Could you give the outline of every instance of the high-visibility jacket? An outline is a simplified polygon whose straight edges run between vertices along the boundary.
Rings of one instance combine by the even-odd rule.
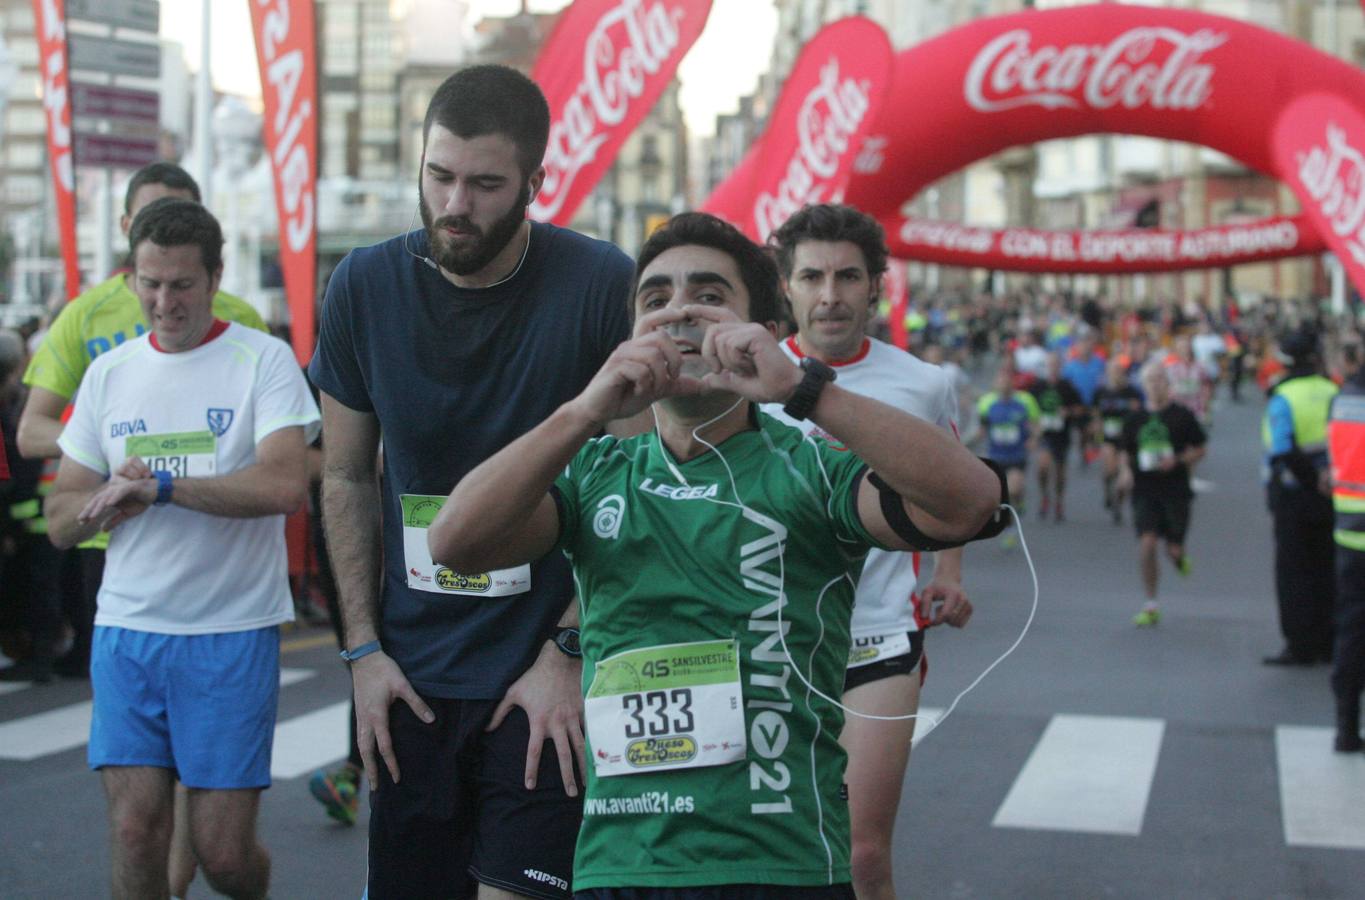
[[[1328,379],[1316,374],[1293,374],[1280,382],[1272,391],[1263,422],[1262,433],[1266,454],[1268,480],[1273,483],[1316,489],[1316,472],[1327,468],[1327,424],[1330,405],[1339,388]]]
[[[1335,512],[1335,541],[1343,548],[1365,552],[1365,369],[1344,386],[1331,405],[1328,427],[1328,441],[1333,487],[1333,504]]]

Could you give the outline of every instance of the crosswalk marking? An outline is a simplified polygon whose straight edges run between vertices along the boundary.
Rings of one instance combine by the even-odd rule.
[[[993,826],[1128,835],[1140,834],[1164,731],[1164,721],[1155,719],[1072,715],[1057,715],[1052,718],[993,819]]]
[[[86,701],[0,724],[0,759],[30,761],[39,757],[70,750],[85,744],[89,736],[92,702]]]
[[[46,755],[64,752],[84,745],[88,742],[92,712],[92,701],[84,701],[0,724],[0,760],[30,761]],[[295,668],[282,668],[280,674],[281,688],[314,677],[316,670]]]
[[[1365,850],[1365,757],[1360,754],[1337,754],[1332,751],[1333,733],[1332,728],[1279,726],[1274,730],[1285,841],[1287,845]]]
[[[911,746],[917,745],[924,739],[937,727],[945,712],[944,708],[925,706],[920,706],[917,715],[915,731]]]
[[[350,701],[343,701],[280,723],[276,727],[272,754],[271,773],[273,778],[286,779],[297,777],[347,756],[349,736]]]

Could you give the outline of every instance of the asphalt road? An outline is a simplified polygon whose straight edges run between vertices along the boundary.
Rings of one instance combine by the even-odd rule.
[[[1280,648],[1274,609],[1269,522],[1257,483],[1259,404],[1219,407],[1209,457],[1197,473],[1209,488],[1197,498],[1189,543],[1196,570],[1186,579],[1162,568],[1163,621],[1156,629],[1138,630],[1129,621],[1142,602],[1132,529],[1111,524],[1100,503],[1096,472],[1073,467],[1067,522],[1027,520],[1024,531],[1042,586],[1036,616],[1022,643],[915,750],[900,813],[895,867],[903,898],[1111,897],[1345,898],[1365,896],[1365,756],[1345,759],[1330,752],[1332,704],[1326,667],[1289,671],[1263,667],[1259,657]],[[0,898],[78,898],[107,896],[107,830],[98,779],[85,768],[82,717],[89,685],[64,681],[0,693]],[[274,858],[274,898],[359,897],[365,873],[365,827],[347,828],[328,821],[307,793],[307,771],[344,753],[344,704],[349,684],[325,631],[303,629],[287,636],[276,766],[289,768],[265,794],[260,827]],[[1029,613],[1032,591],[1022,551],[977,545],[966,553],[966,582],[978,613],[966,630],[931,632],[925,704],[942,709],[1017,638]],[[201,880],[190,896],[209,896]]]

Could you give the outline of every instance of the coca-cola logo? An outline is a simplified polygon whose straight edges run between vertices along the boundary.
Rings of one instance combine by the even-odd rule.
[[[1025,28],[1002,33],[983,47],[972,60],[963,83],[966,102],[979,112],[998,112],[1035,104],[1046,109],[1079,108],[1105,109],[1117,106],[1130,110],[1146,106],[1156,110],[1195,110],[1211,97],[1214,66],[1200,61],[1201,55],[1224,44],[1228,36],[1206,28],[1188,34],[1173,27],[1134,27],[1105,44],[1031,47],[1032,34]]]
[[[609,130],[625,121],[633,103],[645,93],[649,78],[667,67],[681,44],[681,23],[688,11],[680,5],[639,0],[622,0],[599,18],[583,46],[583,77],[560,110],[553,109],[545,161],[546,175],[541,189],[530,209],[533,217],[547,222],[561,211],[581,170],[595,159],[601,146],[610,138]]]
[[[755,201],[754,216],[759,235],[764,239],[777,227],[805,204],[821,202],[826,190],[843,187],[836,183],[840,165],[870,108],[870,80],[840,79],[838,58],[831,57],[820,69],[818,82],[802,101],[796,118],[797,146],[783,170],[783,177],[773,192],[761,191]]]
[[[1365,156],[1349,142],[1345,130],[1330,120],[1326,127],[1326,146],[1313,145],[1308,151],[1297,153],[1298,177],[1335,234],[1343,239],[1348,250],[1358,263],[1365,266]]]

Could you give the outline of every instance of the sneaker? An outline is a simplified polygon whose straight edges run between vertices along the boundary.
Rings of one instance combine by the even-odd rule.
[[[1039,520],[1046,520],[1048,516],[1050,508],[1050,502],[1044,499],[1041,504],[1039,510]]]
[[[1178,572],[1183,576],[1189,576],[1192,572],[1192,562],[1188,553],[1185,553],[1175,565]]]
[[[1157,625],[1160,620],[1160,609],[1148,607],[1141,610],[1133,619],[1133,623],[1139,627],[1149,627]]]
[[[331,772],[319,770],[314,773],[309,782],[310,793],[325,807],[328,816],[346,825],[354,825],[357,819],[358,807],[358,787],[360,772],[348,765]]]
[[[1014,550],[1018,545],[1018,536],[1012,531],[1007,531],[1001,537],[1001,548],[1007,551]]]

